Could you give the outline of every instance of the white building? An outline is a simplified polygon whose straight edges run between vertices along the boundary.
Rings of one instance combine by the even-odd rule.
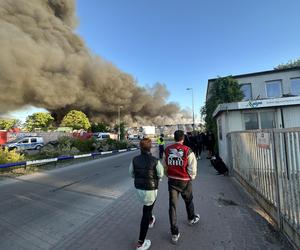
[[[288,69],[282,69],[232,76],[241,86],[245,96],[244,100],[240,102],[220,104],[214,112],[213,116],[216,118],[218,127],[218,139],[220,156],[228,163],[228,147],[227,134],[234,131],[250,130],[274,128],[285,128],[300,127],[300,66]],[[211,87],[214,83],[216,79],[209,79],[206,98],[207,100],[209,96]]]

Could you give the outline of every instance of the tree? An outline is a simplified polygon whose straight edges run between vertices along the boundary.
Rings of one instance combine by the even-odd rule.
[[[17,119],[0,119],[0,130],[7,130],[11,129],[20,125],[20,121]]]
[[[278,66],[273,69],[285,69],[292,68],[298,66],[300,67],[300,58],[293,60],[291,60],[287,63],[278,65]]]
[[[201,110],[202,115],[205,117],[206,129],[211,130],[214,134],[217,139],[217,128],[216,121],[213,117],[213,113],[219,104],[223,103],[227,103],[241,101],[244,96],[242,91],[240,90],[240,86],[237,81],[233,78],[229,76],[230,77],[217,78],[213,83],[210,90],[210,98],[206,102],[204,106]]]
[[[109,127],[108,124],[107,124],[103,122],[99,123],[92,123],[91,126],[91,130],[93,133],[100,132],[107,132],[109,131]]]
[[[126,123],[122,122],[120,124],[120,140],[124,140],[125,138],[125,124]],[[117,123],[114,127],[114,130],[117,134],[118,132],[119,125]]]
[[[66,127],[71,127],[74,129],[81,129],[88,130],[91,126],[88,118],[83,112],[75,110],[72,110],[66,114],[63,119],[61,123],[61,126]]]
[[[50,113],[42,112],[37,112],[39,113],[35,113],[27,117],[25,124],[25,127],[30,131],[32,131],[37,128],[41,129],[45,131],[47,130],[54,120]]]

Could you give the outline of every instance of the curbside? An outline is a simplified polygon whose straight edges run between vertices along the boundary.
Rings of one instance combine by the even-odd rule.
[[[133,151],[139,149],[137,148],[130,148],[128,149],[124,149],[108,151],[92,153],[79,155],[69,156],[62,156],[55,158],[44,159],[38,160],[28,161],[16,162],[12,163],[0,164],[0,168],[7,168],[19,166],[26,166],[39,164],[43,163],[56,162],[71,159],[76,159],[80,158],[93,157],[101,155],[115,154],[117,153]]]

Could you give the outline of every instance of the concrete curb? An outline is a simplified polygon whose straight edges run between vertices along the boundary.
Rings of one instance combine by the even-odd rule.
[[[125,152],[137,150],[139,148],[131,148],[127,149],[124,149],[108,151],[92,153],[78,155],[70,156],[62,156],[55,158],[42,159],[40,160],[28,161],[16,162],[12,163],[0,164],[0,168],[8,168],[18,166],[27,166],[39,164],[54,162],[62,161],[65,160],[82,158],[99,156],[104,155],[122,153],[120,152]]]

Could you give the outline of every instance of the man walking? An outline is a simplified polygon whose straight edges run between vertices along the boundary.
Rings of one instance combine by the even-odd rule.
[[[165,144],[165,142],[163,138],[164,136],[165,135],[161,134],[157,141],[157,142],[159,146],[159,159],[162,159],[163,157],[164,150]]]
[[[210,131],[208,131],[207,134],[207,149],[209,152],[209,156],[208,154],[207,159],[211,159],[211,158],[214,154],[215,139],[214,134]]]
[[[180,234],[177,223],[176,208],[179,195],[180,193],[185,203],[187,214],[188,221],[189,225],[193,225],[199,222],[200,217],[199,214],[195,214],[194,209],[193,199],[192,184],[191,180],[195,179],[197,172],[197,161],[194,154],[191,149],[187,146],[183,145],[184,139],[184,132],[181,130],[177,130],[174,134],[175,143],[167,147],[165,151],[165,157],[164,161],[163,161],[168,178],[169,200],[169,216],[171,229],[172,239],[172,243],[176,244],[179,240]]]

